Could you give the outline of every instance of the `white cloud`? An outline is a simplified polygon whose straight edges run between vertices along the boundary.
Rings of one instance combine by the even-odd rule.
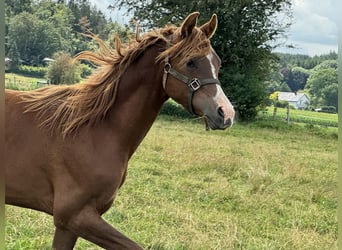
[[[290,53],[302,53],[312,55],[326,54],[332,51],[337,51],[338,39],[338,25],[341,24],[341,15],[338,11],[342,9],[342,1],[338,0],[293,0],[293,14],[294,18],[293,23],[290,29],[287,44],[293,44],[297,49],[287,49],[281,48],[276,51],[286,51]]]

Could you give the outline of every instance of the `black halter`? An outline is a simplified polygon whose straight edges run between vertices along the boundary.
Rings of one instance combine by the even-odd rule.
[[[221,85],[220,81],[218,79],[212,78],[202,79],[194,78],[190,78],[172,68],[172,67],[169,61],[168,55],[165,59],[164,71],[163,80],[163,87],[165,91],[167,80],[167,78],[168,74],[173,75],[172,76],[181,81],[187,85],[189,90],[188,95],[188,109],[190,113],[196,115],[196,114],[193,109],[192,102],[193,96],[195,92],[203,86],[211,84],[216,84]]]

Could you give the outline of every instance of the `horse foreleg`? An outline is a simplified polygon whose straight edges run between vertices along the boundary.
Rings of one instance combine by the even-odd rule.
[[[71,232],[66,230],[61,229],[56,227],[55,233],[54,236],[52,249],[55,250],[72,250],[77,240],[77,236]]]
[[[63,223],[63,227],[65,227],[72,232],[77,235],[103,248],[108,250],[113,249],[113,250],[128,249],[133,250],[138,249],[142,249],[141,247],[118,231],[102,219],[98,211],[91,207],[84,208],[76,214],[71,215],[68,219],[68,221],[63,221],[63,218],[58,218],[56,221]]]

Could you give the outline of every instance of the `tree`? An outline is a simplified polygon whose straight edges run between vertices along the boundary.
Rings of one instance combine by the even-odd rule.
[[[298,91],[304,90],[308,91],[313,86],[309,86],[312,82],[307,86],[307,82],[311,75],[315,73],[324,69],[333,69],[337,70],[337,54],[334,52],[329,52],[331,53],[312,57],[307,55],[278,53],[275,54],[279,59],[280,68],[280,72],[283,76],[283,87],[287,88],[286,84],[291,88],[289,91],[297,92]],[[332,95],[328,98],[328,92],[333,89],[329,89],[326,96],[315,94],[311,96],[311,104],[314,106],[320,105],[324,105],[326,99],[330,99]],[[266,87],[274,89],[275,85],[268,82],[267,83]],[[314,86],[315,90],[311,90],[311,92],[317,92]],[[310,82],[314,78],[316,76],[312,76]],[[317,83],[313,84],[316,86]]]
[[[312,69],[315,71],[318,71],[326,69],[337,69],[338,67],[337,60],[328,60],[324,61]]]
[[[333,106],[337,109],[335,110],[338,111],[338,85],[337,83],[333,83],[323,89],[322,92],[323,105],[328,106]]]
[[[5,0],[5,12],[4,10],[5,16],[5,50],[8,51],[11,46],[13,50],[13,47],[11,43],[10,44],[8,39],[9,25],[9,20],[14,16],[22,12],[31,12],[32,10],[32,0]]]
[[[337,96],[338,84],[337,68],[334,68],[336,64],[329,61],[327,62],[325,61],[314,68],[308,80],[305,88],[311,96],[311,104],[316,107],[324,105],[333,106],[338,107]],[[333,67],[328,67],[329,64]]]
[[[5,0],[5,10],[6,8],[5,14],[8,16],[13,16],[19,14],[23,12],[31,12],[33,8],[32,7],[33,0]]]
[[[320,64],[325,61],[330,60],[337,60],[337,53],[335,52],[330,52],[329,54],[325,54],[318,56],[310,57],[312,56],[297,54],[277,53],[276,52],[276,56],[279,58],[280,64],[284,67],[292,66],[295,67],[301,67],[305,69],[312,69],[319,64]]]
[[[280,71],[284,78],[283,79],[283,83],[285,83],[290,89],[291,91],[292,87],[293,89],[295,85],[294,83],[292,71],[292,67],[287,65],[288,66],[283,67]]]
[[[128,42],[129,38],[133,36],[134,35],[131,29],[130,29],[126,26],[127,27],[122,26],[118,23],[117,22],[113,22],[108,24],[107,24],[105,28],[102,32],[102,36],[107,38],[107,42],[113,47],[115,47],[114,41],[114,37],[117,36],[119,36],[122,42]]]
[[[73,53],[72,39],[74,38],[74,34],[72,29],[72,25],[75,19],[72,12],[65,4],[59,3],[49,0],[42,0],[35,6],[35,10],[34,14],[41,20],[44,20],[49,23],[51,23],[58,34],[58,38],[60,38],[60,42],[61,48],[58,49],[71,53]]]
[[[282,11],[288,17],[290,13],[291,0],[246,0],[242,1],[228,0],[186,1],[175,1],[153,0],[144,2],[132,0],[117,0],[116,6],[121,7],[125,6],[144,25],[149,28],[157,26],[163,26],[169,22],[178,23],[191,12],[198,10],[201,14],[199,22],[207,21],[214,12],[218,15],[219,25],[215,35],[212,40],[212,45],[222,59],[222,64],[221,77],[223,88],[235,105],[236,110],[242,120],[250,120],[254,119],[261,104],[268,99],[264,86],[264,81],[268,77],[270,69],[270,62],[277,59],[271,53],[272,47],[270,44],[282,35],[290,23],[281,21],[274,16]]]
[[[81,33],[90,30],[94,33],[99,35],[103,40],[107,40],[112,24],[108,22],[102,12],[91,6],[90,0],[71,0],[67,1],[43,0],[36,1],[30,0],[16,0],[10,1],[6,0],[5,19],[5,46],[6,56],[10,57],[14,65],[18,66],[19,62],[27,64],[36,65],[41,64],[44,57],[52,57],[53,53],[59,51],[63,51],[73,55],[84,50],[90,50],[93,44],[90,38],[82,35]]]
[[[281,66],[279,62],[274,62],[271,66],[271,72],[267,80],[266,82],[265,80],[265,87],[268,94],[274,93],[276,91],[286,92],[290,92],[292,91],[287,84],[284,77],[285,76],[281,73],[285,71],[281,71]]]
[[[303,90],[310,75],[310,71],[301,67],[295,66],[296,67],[292,67],[291,72],[292,70],[292,76],[293,86],[289,86],[293,92],[297,92],[299,90]]]
[[[41,60],[45,57],[49,57],[56,51],[61,50],[61,40],[60,35],[53,25],[52,23],[46,22],[39,19],[34,15],[26,12],[23,12],[10,19],[9,29],[8,36],[9,44],[15,44],[17,49],[16,53],[20,55],[20,59],[29,64],[40,64]]]
[[[17,47],[16,42],[12,42],[9,46],[7,56],[11,59],[10,68],[15,69],[17,69],[19,67],[20,63],[20,55]]]

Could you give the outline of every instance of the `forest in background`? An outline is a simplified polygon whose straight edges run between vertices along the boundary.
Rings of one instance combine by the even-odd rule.
[[[337,52],[331,52],[328,54],[311,57],[307,55],[278,53],[274,54],[280,59],[274,63],[269,77],[265,82],[265,86],[268,93],[271,94],[276,91],[291,92],[304,92],[309,96],[311,104],[309,108],[311,109],[325,107],[323,106],[333,107],[338,111],[338,90],[337,59]]]
[[[51,0],[42,0],[38,1],[28,0],[5,0],[5,46],[6,56],[11,58],[13,67],[23,64],[37,66],[45,65],[43,59],[47,57],[52,57],[54,53],[62,51],[71,55],[74,55],[81,51],[94,49],[94,45],[89,37],[81,35],[89,31],[106,40],[116,34],[123,37],[127,36],[128,28],[117,23],[106,17],[103,12],[89,2],[89,0],[59,0],[55,1]]]
[[[275,91],[283,91],[304,92],[311,98],[311,108],[317,108],[323,106],[334,106],[337,110],[337,55],[334,51],[326,55],[310,57],[311,56],[272,53],[271,48],[266,46],[266,41],[259,38],[267,36],[267,32],[281,34],[284,27],[268,25],[270,20],[260,20],[250,19],[263,13],[276,13],[277,6],[272,6],[272,1],[263,6],[257,5],[258,1],[249,5],[240,6],[236,1],[226,1],[221,9],[230,8],[229,17],[223,16],[215,5],[211,6],[212,11],[218,14],[219,20],[225,19],[231,25],[229,30],[218,31],[218,35],[213,38],[213,46],[222,58],[223,66],[220,77],[222,81],[224,89],[237,107],[240,116],[246,115],[246,119],[252,118],[261,107],[268,104],[268,96]],[[113,21],[88,0],[41,0],[37,1],[29,0],[5,0],[5,46],[6,56],[10,61],[9,71],[49,78],[52,83],[76,83],[91,73],[93,66],[85,64],[72,64],[71,58],[80,51],[96,49],[96,44],[82,33],[90,31],[109,43],[117,33],[124,40],[135,31],[133,26],[125,26]],[[174,6],[164,6],[171,11],[152,22],[149,25],[163,26],[167,19],[174,11],[181,11]],[[139,17],[146,22],[147,14],[136,12],[135,16]],[[49,70],[45,58],[53,58],[54,62],[50,63]],[[226,45],[221,42],[227,40],[224,35],[232,37]],[[185,17],[180,14],[175,19],[175,23]],[[268,35],[268,41],[273,40],[275,35]],[[251,38],[251,30],[258,30]],[[197,9],[205,8],[198,3]],[[247,41],[256,41],[252,44],[247,44]],[[219,28],[225,24],[222,20]],[[263,22],[265,26],[256,26]]]

